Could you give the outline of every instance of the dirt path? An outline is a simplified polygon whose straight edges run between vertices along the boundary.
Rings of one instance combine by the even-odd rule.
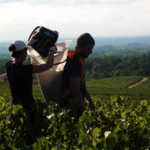
[[[143,78],[142,80],[136,83],[129,86],[128,88],[132,88],[146,81],[148,78]]]

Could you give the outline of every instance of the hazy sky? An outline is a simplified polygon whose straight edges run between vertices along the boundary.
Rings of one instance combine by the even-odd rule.
[[[29,36],[32,31],[36,26],[41,25],[46,27],[50,29],[59,31],[59,36],[62,37],[76,37],[83,33],[88,32],[95,37],[100,36],[113,36],[136,35],[146,35],[150,34],[150,0],[0,0],[0,41],[14,40],[17,39],[27,40]]]

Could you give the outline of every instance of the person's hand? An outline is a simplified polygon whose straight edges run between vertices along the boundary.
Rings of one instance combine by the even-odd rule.
[[[49,48],[49,50],[55,52],[53,53],[58,53],[56,45],[54,45],[54,46]],[[59,37],[59,32],[55,30],[55,31]]]
[[[95,106],[92,100],[90,100],[89,99],[88,104],[91,109],[91,111],[95,111]]]
[[[57,53],[57,48],[55,44],[54,46],[49,48],[49,50],[55,52],[53,53]]]

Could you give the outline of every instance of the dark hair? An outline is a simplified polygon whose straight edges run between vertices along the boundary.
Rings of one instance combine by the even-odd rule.
[[[26,48],[20,51],[16,51],[16,48],[14,44],[12,43],[11,43],[8,48],[10,52],[12,52],[11,56],[15,58],[19,57],[25,49],[26,50],[28,49]]]
[[[81,35],[77,38],[76,48],[84,48],[88,46],[89,45],[95,45],[95,41],[92,36],[88,33],[85,33]]]

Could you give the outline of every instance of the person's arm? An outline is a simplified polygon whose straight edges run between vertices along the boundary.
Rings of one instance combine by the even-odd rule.
[[[48,50],[50,50],[48,54],[48,58],[46,64],[33,64],[32,67],[32,73],[39,73],[47,70],[53,67],[54,57],[54,53],[58,52],[57,51],[57,48],[55,44],[52,48],[51,46],[50,49]],[[58,31],[54,31],[58,34],[59,36],[59,32]]]
[[[85,97],[87,100],[90,107],[92,111],[95,111],[95,106],[88,91],[85,85]]]
[[[32,67],[32,73],[39,73],[47,70],[53,67],[54,57],[54,51],[50,50],[49,55],[48,53],[48,58],[46,64],[33,64]]]
[[[80,81],[79,77],[74,77],[70,78],[71,91],[74,97],[77,101],[77,102],[79,105],[81,112],[85,111],[86,109],[86,107],[85,107],[82,95],[80,91]]]

